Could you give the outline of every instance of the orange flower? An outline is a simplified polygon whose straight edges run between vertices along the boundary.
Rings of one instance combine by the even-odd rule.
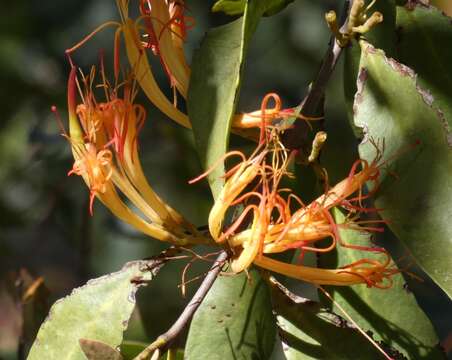
[[[152,49],[154,55],[159,56],[163,66],[170,80],[171,86],[176,88],[185,99],[187,95],[190,75],[190,70],[186,62],[183,50],[183,43],[186,38],[186,34],[187,30],[184,3],[184,1],[140,0],[140,12],[145,25],[144,30],[144,46]]]
[[[70,141],[75,161],[73,168],[69,173],[82,176],[90,190],[90,210],[91,214],[94,197],[99,198],[116,216],[146,234],[160,240],[180,244],[208,242],[206,238],[202,237],[191,224],[161,199],[154,191],[145,178],[138,155],[138,135],[147,114],[142,106],[134,103],[136,87],[133,77],[129,77],[122,85],[111,88],[102,70],[101,75],[103,81],[99,86],[105,90],[105,102],[97,102],[92,88],[95,78],[94,66],[89,76],[82,75],[82,85],[78,82],[75,68],[71,69],[68,85],[69,135],[64,134]],[[117,189],[140,211],[140,215],[129,208],[120,197]],[[82,102],[77,104],[76,87],[84,90],[80,95]],[[114,83],[119,83],[118,78]]]
[[[184,127],[191,127],[190,122],[187,115],[178,110],[176,106],[169,101],[167,97],[163,94],[153,75],[150,64],[147,57],[146,48],[151,48],[161,59],[163,65],[170,77],[171,82],[180,92],[185,98],[188,90],[189,72],[185,62],[180,59],[180,50],[174,45],[170,30],[166,25],[171,23],[169,8],[166,2],[161,0],[152,2],[146,1],[141,1],[141,5],[142,17],[134,21],[130,18],[128,9],[129,1],[125,0],[117,0],[118,7],[120,12],[122,23],[120,28],[124,37],[127,55],[132,69],[137,80],[144,92],[153,104],[169,117]],[[140,22],[142,18],[145,23],[145,34],[143,34],[148,36],[143,39],[141,30],[142,28]]]
[[[320,285],[329,285],[346,286],[360,284],[365,284],[369,287],[375,287],[383,289],[391,287],[392,283],[391,277],[400,272],[397,268],[391,267],[389,257],[383,262],[375,260],[363,259],[338,269],[323,269],[284,263],[265,256],[255,258],[254,263],[258,266],[287,276],[293,278]]]
[[[268,126],[275,126],[282,130],[286,129],[292,126],[292,122],[297,119],[308,121],[314,121],[322,119],[321,117],[309,117],[305,116],[300,113],[301,107],[282,109],[282,102],[278,94],[274,93],[265,94],[261,105],[261,109],[248,113],[239,114],[234,116],[232,124],[233,128],[245,129],[252,128],[261,128],[263,125]],[[273,100],[275,104],[273,108],[268,108],[268,104],[270,100]]]
[[[89,142],[84,144],[85,148],[83,152],[79,153],[74,163],[72,170],[68,172],[68,175],[76,174],[85,178],[89,188],[90,188],[90,202],[89,206],[91,216],[93,213],[93,202],[96,195],[103,194],[107,191],[107,186],[112,174],[112,153],[108,150],[102,150],[98,152],[94,144]],[[80,148],[76,147],[76,151],[80,151]]]
[[[187,115],[177,108],[177,91],[181,94],[183,98],[187,98],[191,70],[187,63],[183,48],[188,30],[194,26],[193,18],[186,16],[184,0],[139,0],[139,7],[140,16],[134,20],[129,14],[129,0],[116,0],[121,21],[108,21],[97,28],[76,45],[65,51],[69,55],[82,46],[96,34],[107,27],[115,27],[114,46],[114,70],[116,79],[120,71],[120,50],[121,38],[125,43],[126,54],[135,79],[151,102],[168,117],[186,128],[191,128],[191,124]],[[248,138],[254,139],[254,134],[247,129],[260,127],[264,117],[266,125],[284,128],[290,127],[292,122],[297,119],[312,121],[321,119],[306,117],[300,114],[301,107],[281,109],[281,101],[276,94],[267,94],[267,101],[273,98],[275,102],[275,107],[262,113],[262,109],[248,113],[235,114],[232,120],[232,131]],[[162,91],[153,74],[152,68],[148,58],[149,51],[154,56],[158,57],[164,70],[167,75],[174,94],[172,103]]]
[[[377,188],[381,162],[381,154],[376,143],[377,155],[372,163],[360,160],[353,165],[348,177],[329,189],[321,196],[310,204],[305,205],[300,198],[287,189],[280,188],[281,179],[291,175],[288,168],[295,153],[290,154],[279,139],[279,133],[284,130],[267,122],[273,115],[280,116],[279,99],[276,94],[268,94],[262,102],[260,122],[260,141],[256,149],[249,158],[236,151],[226,154],[219,162],[232,155],[240,155],[242,161],[226,173],[226,181],[209,214],[209,227],[212,237],[219,243],[226,242],[235,254],[230,267],[235,273],[245,270],[253,263],[267,269],[289,276],[319,284],[348,285],[362,283],[372,286],[384,288],[391,285],[390,277],[399,271],[391,267],[389,257],[384,249],[366,247],[344,243],[341,239],[339,232],[340,227],[356,229],[360,231],[382,231],[378,224],[385,221],[379,220],[366,222],[357,220],[360,212],[378,210],[365,208],[362,204],[362,200],[370,196]],[[319,269],[283,263],[264,256],[268,253],[282,252],[291,249],[298,248],[302,251],[329,252],[339,245],[353,249],[380,253],[386,259],[383,261],[365,258],[340,269]],[[334,207],[340,207],[351,212],[342,223],[337,224],[329,211]],[[224,219],[230,208],[242,206],[242,212],[228,227],[223,228]],[[361,188],[370,181],[374,181],[374,188],[368,195],[363,195]],[[324,248],[319,248],[313,245],[320,240],[331,237],[332,243]],[[268,111],[267,104],[272,97],[276,103],[275,108]],[[363,168],[358,171],[358,165]]]

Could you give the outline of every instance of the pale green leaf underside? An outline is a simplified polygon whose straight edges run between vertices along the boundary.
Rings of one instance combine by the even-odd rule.
[[[142,261],[127,263],[122,270],[90,281],[85,285],[76,289],[68,296],[58,301],[53,305],[47,318],[41,327],[29,355],[28,360],[85,360],[86,358],[79,345],[79,339],[97,340],[115,348],[121,343],[124,331],[127,327],[128,321],[135,305],[135,294],[138,286],[130,280],[138,277],[142,280],[152,280],[152,273],[145,270],[146,262]]]

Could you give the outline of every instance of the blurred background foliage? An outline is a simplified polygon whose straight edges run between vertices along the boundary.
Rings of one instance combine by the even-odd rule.
[[[22,329],[22,316],[26,307],[20,300],[20,285],[32,282],[31,277],[42,277],[50,294],[37,309],[45,316],[46,306],[92,278],[119,269],[125,262],[158,254],[166,245],[144,237],[114,218],[100,204],[96,203],[93,218],[88,214],[88,191],[80,178],[65,176],[72,165],[71,150],[63,137],[50,110],[50,105],[56,105],[65,119],[66,115],[66,80],[69,68],[63,50],[71,47],[102,22],[118,17],[114,1],[101,0],[33,1],[19,0],[8,4],[0,16],[0,306],[0,359],[16,359],[19,337],[27,341]],[[277,91],[286,106],[293,106],[301,100],[318,67],[328,43],[329,33],[323,21],[324,12],[331,9],[340,10],[342,2],[331,0],[297,0],[277,16],[263,19],[253,40],[248,58],[239,109],[243,112],[257,109],[264,94]],[[142,160],[148,178],[159,194],[197,225],[204,225],[211,204],[210,193],[205,183],[189,186],[186,182],[201,172],[190,131],[179,128],[150,106],[146,99],[140,96],[138,100],[148,108],[148,117],[140,138]],[[139,293],[140,311],[136,313],[125,337],[136,340],[149,340],[164,330],[174,321],[185,301],[178,287],[184,263],[179,262],[165,268],[148,288]],[[447,316],[448,301],[435,286],[428,282],[416,287],[419,301],[429,315],[442,339],[447,339],[450,325]],[[188,0],[190,15],[196,18],[196,26],[190,33],[187,47],[188,59],[207,28],[228,21],[225,16],[211,14],[205,0]],[[98,64],[99,52],[103,48],[107,61],[112,59],[113,31],[106,29],[73,56],[76,63],[87,71],[92,64]],[[346,129],[347,123],[342,92],[340,64],[328,88],[327,123]],[[329,153],[337,157],[342,146],[331,137]],[[336,164],[343,167],[344,175],[354,159],[338,157]],[[200,274],[207,264],[197,264],[190,272],[189,278]],[[444,0],[435,2],[451,15],[452,2]],[[188,296],[197,287],[195,282],[188,286]],[[155,76],[164,83],[164,74],[160,72]],[[234,143],[242,142],[233,138]]]

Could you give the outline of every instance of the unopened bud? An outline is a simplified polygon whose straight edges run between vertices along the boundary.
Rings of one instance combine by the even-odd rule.
[[[327,138],[327,133],[323,131],[318,131],[320,132],[317,132],[313,141],[312,146],[311,154],[309,155],[308,160],[309,162],[313,162],[317,159],[324,144]]]
[[[382,22],[383,20],[383,15],[379,12],[375,12],[370,16],[372,17],[368,18],[364,24],[360,26],[353,27],[352,32],[363,34],[369,31],[376,25]]]

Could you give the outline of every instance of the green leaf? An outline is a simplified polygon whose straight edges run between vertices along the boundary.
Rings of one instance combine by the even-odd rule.
[[[52,307],[46,321],[42,324],[29,355],[28,360],[56,359],[61,360],[76,359],[85,360],[86,358],[79,345],[80,338],[100,341],[115,349],[122,341],[123,332],[127,327],[128,321],[135,305],[135,294],[142,281],[151,281],[158,268],[148,272],[149,261],[137,261],[126,264],[120,271],[90,281],[85,285],[76,289],[68,296],[56,302]]]
[[[219,0],[213,5],[212,10],[214,12],[223,12],[226,14],[231,16],[243,14],[245,9],[246,4],[247,0]],[[265,16],[272,16],[278,13],[295,0],[272,0],[267,7],[267,9],[264,13]]]
[[[132,360],[149,345],[143,342],[126,340],[122,342],[120,346],[120,350],[121,354],[125,360]]]
[[[232,16],[236,15],[240,15],[244,12],[247,1],[248,0],[218,0],[212,7],[212,12],[223,12],[228,15]]]
[[[118,351],[114,349],[110,346],[100,341],[85,339],[80,339],[79,343],[82,350],[88,360],[121,360],[123,359],[121,355]]]
[[[383,22],[375,26],[367,33],[362,36],[375,47],[384,50],[388,56],[395,57],[396,53],[396,44],[397,40],[396,25],[396,5],[394,0],[378,0],[370,10],[368,14],[378,11],[383,14]],[[358,72],[361,53],[360,47],[357,41],[353,40],[350,46],[344,49],[344,93],[347,106],[347,110],[350,121],[354,118],[352,112],[354,96],[356,92],[356,81]],[[356,128],[351,124],[357,136],[360,136],[360,130]]]
[[[249,41],[256,28],[261,17],[266,10],[274,4],[274,0],[249,0],[245,6],[244,16],[226,25],[209,30],[203,40],[200,48],[194,54],[187,102],[188,112],[193,127],[193,131],[202,165],[206,169],[210,168],[227,151],[231,121],[235,111],[238,98],[242,71]],[[208,178],[214,197],[218,194],[223,183],[224,166],[220,165],[209,174]]]
[[[374,359],[379,358],[378,351],[372,344],[349,323],[339,316],[326,309],[322,308],[319,303],[287,294],[275,285],[272,289],[272,299],[278,322],[280,336],[283,342],[284,358],[288,360],[327,359],[343,360],[354,359]]]
[[[393,284],[390,289],[369,288],[364,285],[357,285],[349,287],[327,287],[328,292],[332,295],[334,299],[358,324],[363,330],[372,332],[375,340],[381,342],[385,350],[395,349],[410,359],[444,359],[444,356],[437,346],[439,341],[433,327],[428,318],[419,307],[413,294],[404,288],[405,281],[401,275],[392,276]],[[360,260],[364,258],[384,260],[384,256],[370,251],[364,251],[338,246],[334,253],[322,254],[319,258],[319,265],[326,268],[338,268]],[[340,228],[339,230],[342,241],[348,244],[371,247],[376,245],[371,240],[371,234],[349,229]],[[333,209],[333,214],[337,223],[343,223],[346,217],[337,209]],[[341,314],[337,304],[331,304],[334,312]]]
[[[444,44],[452,44],[452,19],[433,6],[428,6],[416,4],[412,11],[404,7],[397,7],[397,32],[398,38],[397,47],[398,55],[397,59],[404,64],[410,66],[417,74],[417,83],[424,89],[428,89],[432,96],[433,105],[443,111],[443,117],[450,123],[452,116],[452,105],[450,100],[452,92],[452,47]],[[448,139],[448,143],[452,147],[452,134]]]
[[[273,0],[269,6],[268,6],[266,11],[264,12],[264,16],[272,16],[277,14],[283,10],[290,4],[296,0]]]
[[[384,53],[363,42],[363,48],[358,79],[358,91],[355,96],[354,109],[354,123],[364,129],[365,137],[359,148],[362,158],[372,162],[375,156],[375,148],[369,138],[386,142],[383,157],[389,160],[389,171],[382,171],[381,180],[381,187],[377,194],[376,206],[385,210],[380,214],[386,219],[390,220],[389,227],[407,246],[418,263],[441,288],[450,296],[452,295],[452,278],[450,274],[450,260],[452,256],[452,228],[449,223],[452,216],[452,176],[452,149],[449,144],[450,130],[450,119],[444,118],[445,110],[437,106],[431,93],[419,85],[414,71],[392,59],[386,57]],[[421,143],[413,150],[415,142]]]
[[[194,53],[187,103],[189,117],[192,123],[193,131],[202,165],[206,169],[213,165],[227,150],[231,120],[235,110],[240,80],[240,71],[242,64],[243,52],[242,37],[243,17],[226,25],[210,30],[204,38],[200,49]],[[209,174],[208,179],[214,196],[219,192],[224,182],[221,177],[224,173],[224,166],[219,166]]]
[[[273,350],[276,334],[275,320],[272,313],[268,286],[261,278],[257,270],[253,269],[249,271],[250,280],[244,273],[233,276],[222,276],[217,279],[193,318],[185,350],[185,358],[189,360],[206,359],[212,360],[245,359],[267,359]]]

